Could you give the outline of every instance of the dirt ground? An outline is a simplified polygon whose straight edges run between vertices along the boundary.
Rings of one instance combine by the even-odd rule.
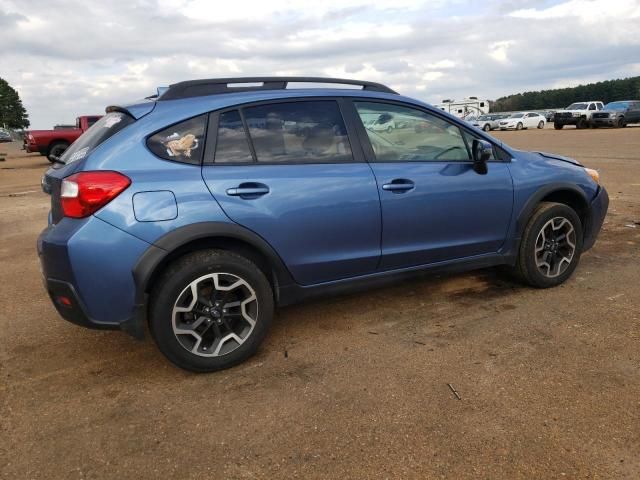
[[[39,180],[48,162],[43,157],[23,154],[16,144],[0,144],[8,159],[0,164],[0,473],[2,479],[151,478],[591,478],[640,479],[640,224],[640,182],[640,127],[615,130],[537,130],[494,134],[514,147],[571,155],[599,171],[611,198],[609,214],[595,249],[584,255],[574,277],[561,287],[544,291],[521,287],[492,270],[412,281],[394,287],[287,308],[279,312],[271,332],[257,356],[237,368],[214,374],[194,376],[167,363],[150,340],[139,342],[120,332],[97,332],[77,327],[60,319],[43,290],[35,248],[36,237],[47,221],[48,199],[40,190]],[[459,401],[449,388],[448,382],[460,393]]]

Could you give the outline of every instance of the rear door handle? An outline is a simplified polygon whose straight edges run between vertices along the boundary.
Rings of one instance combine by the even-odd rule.
[[[389,183],[383,184],[382,187],[383,190],[388,191],[395,193],[404,193],[411,190],[415,188],[415,185],[413,181],[406,179],[394,179]]]
[[[256,183],[250,182],[252,183],[244,183],[235,188],[230,188],[226,190],[226,194],[230,196],[239,196],[242,198],[255,198],[266,194],[270,191],[267,185]]]

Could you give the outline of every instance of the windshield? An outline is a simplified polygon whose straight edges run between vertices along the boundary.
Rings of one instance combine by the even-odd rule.
[[[605,105],[605,109],[614,110],[624,110],[628,108],[629,108],[629,102],[623,101],[619,101],[615,102],[611,102]]]
[[[493,118],[492,116],[488,115],[482,115],[478,117],[478,120],[492,120]]]
[[[573,103],[566,108],[566,110],[586,110],[587,108],[587,104],[585,103]]]
[[[112,112],[103,117],[81,135],[64,153],[59,160],[63,163],[68,164],[85,158],[93,149],[118,132],[135,121],[132,117],[124,113],[118,112]]]
[[[514,113],[516,114],[512,114],[509,118],[522,118],[524,115],[524,113]]]

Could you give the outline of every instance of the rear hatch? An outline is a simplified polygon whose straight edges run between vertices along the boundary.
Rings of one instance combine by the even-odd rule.
[[[104,116],[77,139],[64,153],[59,160],[45,174],[42,179],[42,190],[51,195],[51,211],[50,222],[56,224],[64,217],[60,200],[60,192],[63,179],[81,169],[83,162],[96,147],[136,120],[130,115],[121,111],[114,111]]]

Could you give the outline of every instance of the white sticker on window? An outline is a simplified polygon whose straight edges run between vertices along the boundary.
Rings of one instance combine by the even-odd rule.
[[[198,148],[198,139],[192,134],[187,134],[181,137],[178,133],[173,133],[172,135],[166,138],[165,145],[167,149],[167,154],[173,157],[183,155],[189,158],[191,157],[191,151]]]
[[[102,125],[106,128],[111,128],[122,120],[122,117],[118,115],[114,115],[106,119],[104,125]]]
[[[68,162],[72,162],[83,159],[87,154],[89,150],[89,147],[85,147],[72,154],[70,158],[69,157]]]

